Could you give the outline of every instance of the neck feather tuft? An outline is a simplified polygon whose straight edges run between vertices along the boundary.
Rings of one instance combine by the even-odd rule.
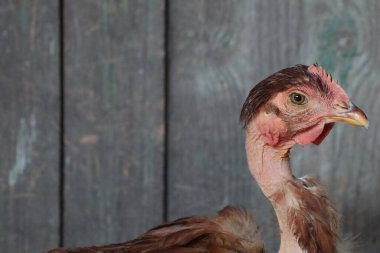
[[[323,187],[320,182],[315,179],[307,177],[297,179],[291,180],[284,186],[284,197],[288,207],[288,216],[287,218],[288,224],[302,249],[309,253],[336,253],[338,218],[337,212],[329,200]]]

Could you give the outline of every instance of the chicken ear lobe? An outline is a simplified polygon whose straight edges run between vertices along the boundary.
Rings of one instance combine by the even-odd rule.
[[[283,122],[280,118],[275,115],[271,113],[263,113],[258,117],[257,122],[258,129],[261,134],[266,145],[273,147],[277,145],[279,143],[281,135],[284,131],[285,127]]]

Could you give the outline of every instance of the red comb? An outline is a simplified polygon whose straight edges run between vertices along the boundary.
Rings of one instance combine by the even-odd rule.
[[[337,82],[335,82],[330,74],[320,66],[317,65],[319,64],[313,64],[308,67],[308,71],[313,74],[319,76],[322,81],[323,82],[328,86],[330,90],[335,92],[336,95],[340,96],[340,97],[348,100],[348,97],[344,90],[339,86]]]
[[[328,85],[338,85],[332,78],[332,76],[325,70],[320,66],[316,65],[318,64],[313,64],[308,67],[308,71],[314,74],[319,76],[322,80],[322,81]]]

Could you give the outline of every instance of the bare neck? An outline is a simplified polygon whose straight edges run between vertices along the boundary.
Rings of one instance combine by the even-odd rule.
[[[271,202],[277,215],[281,234],[281,243],[279,253],[302,253],[303,251],[300,247],[289,225],[287,212],[288,208],[286,201],[277,198],[276,194],[283,191],[282,190],[289,181],[294,179],[290,166],[289,157],[289,152],[295,143],[290,141],[278,147],[271,147],[265,144],[260,133],[253,121],[247,126],[246,139],[246,149],[249,168],[251,173],[254,177],[265,195]]]

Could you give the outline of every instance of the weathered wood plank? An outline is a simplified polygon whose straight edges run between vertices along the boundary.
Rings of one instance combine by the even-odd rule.
[[[236,204],[248,207],[255,213],[262,226],[268,253],[278,249],[278,229],[272,209],[250,176],[245,160],[242,128],[238,122],[240,107],[252,85],[279,69],[300,63],[308,64],[319,62],[332,72],[357,102],[371,117],[371,127],[369,131],[338,125],[326,142],[319,147],[310,147],[294,152],[293,163],[297,175],[312,174],[319,176],[329,189],[330,194],[344,215],[344,231],[354,234],[363,233],[362,246],[357,252],[375,252],[379,250],[380,243],[376,238],[379,233],[380,222],[378,212],[380,205],[378,193],[380,172],[377,168],[380,158],[376,155],[379,151],[377,126],[380,117],[376,114],[379,91],[378,70],[379,65],[378,54],[379,50],[375,42],[378,38],[379,21],[376,17],[380,5],[375,1],[346,2],[340,1],[238,1],[184,0],[171,2],[170,60],[171,64],[170,86],[169,191],[169,215],[171,219],[184,215],[211,214],[227,204]]]
[[[72,246],[124,241],[163,221],[163,136],[164,132],[163,115],[163,63],[164,1],[98,1],[66,1],[65,20],[65,56],[66,60],[65,69],[65,154],[65,179],[64,244]]]
[[[59,237],[58,233],[59,219],[59,191],[58,186],[59,176],[59,81],[58,64],[59,60],[58,7],[58,1],[0,1],[0,132],[0,248],[2,252],[43,252],[50,248],[58,246]]]
[[[169,218],[174,218],[185,215],[204,214],[213,214],[227,204],[243,205],[252,209],[263,226],[271,228],[263,230],[266,241],[276,245],[267,248],[269,252],[274,251],[278,240],[271,240],[277,236],[274,214],[269,204],[253,181],[246,166],[242,126],[239,123],[239,111],[243,101],[251,85],[273,70],[267,66],[275,68],[280,67],[264,59],[266,45],[262,40],[260,33],[264,31],[264,21],[255,10],[259,1],[172,1],[171,6],[171,28],[170,52],[171,72],[170,103],[169,182]],[[279,50],[275,46],[272,50]]]

